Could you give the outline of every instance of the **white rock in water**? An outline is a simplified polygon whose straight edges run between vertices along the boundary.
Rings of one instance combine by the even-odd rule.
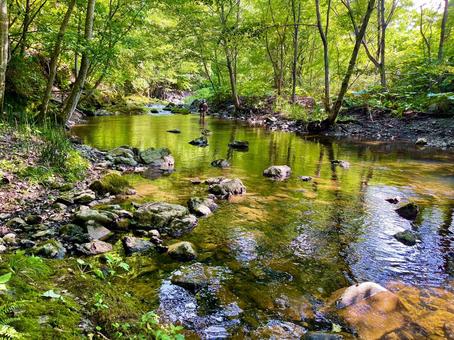
[[[341,296],[336,302],[336,307],[339,309],[347,307],[356,304],[361,301],[367,299],[376,294],[382,292],[387,292],[388,290],[380,285],[376,283],[372,282],[366,282],[351,286],[346,289]]]

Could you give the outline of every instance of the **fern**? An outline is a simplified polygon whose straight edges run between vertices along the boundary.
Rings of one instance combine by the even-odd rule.
[[[0,339],[18,339],[23,337],[15,328],[9,324],[17,320],[17,318],[11,316],[11,314],[17,311],[26,301],[19,301],[17,302],[7,303],[0,306]]]
[[[19,339],[22,337],[20,333],[15,330],[12,326],[2,324],[1,326],[0,324],[0,339]]]

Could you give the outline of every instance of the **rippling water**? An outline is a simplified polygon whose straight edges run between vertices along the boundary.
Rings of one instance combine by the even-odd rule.
[[[363,144],[304,138],[292,133],[271,132],[228,121],[208,119],[205,127],[211,131],[208,148],[190,146],[187,142],[201,135],[197,116],[156,115],[97,117],[73,130],[86,143],[105,150],[125,144],[140,148],[151,147],[168,147],[176,159],[176,173],[154,180],[130,176],[142,201],[163,200],[184,205],[190,196],[206,196],[206,186],[190,184],[189,179],[196,177],[204,178],[221,175],[240,178],[248,188],[247,196],[228,202],[223,202],[213,216],[202,220],[193,232],[185,237],[197,245],[202,263],[228,267],[233,274],[228,283],[229,290],[241,301],[241,307],[257,316],[262,308],[263,296],[327,296],[335,290],[355,282],[370,280],[383,284],[397,280],[416,286],[444,287],[454,273],[454,154],[415,149],[412,145]],[[400,195],[402,202],[415,201],[422,209],[416,221],[412,223],[398,216],[395,210],[398,205],[389,204],[384,199]],[[274,182],[262,176],[263,169],[273,164],[278,165],[288,164],[292,169],[292,176],[288,181]],[[407,229],[415,230],[421,241],[415,246],[406,246],[395,239],[393,235]],[[237,152],[228,148],[228,143],[234,140],[248,140],[250,146],[248,152]],[[233,167],[223,170],[210,167],[211,160],[227,158]],[[343,169],[330,163],[334,158],[350,162],[350,169]],[[152,280],[166,279],[169,271],[179,264],[171,264]],[[302,182],[297,176],[312,176],[312,182]],[[170,129],[181,129],[181,134],[166,133]],[[150,285],[150,289],[157,290],[156,285]]]

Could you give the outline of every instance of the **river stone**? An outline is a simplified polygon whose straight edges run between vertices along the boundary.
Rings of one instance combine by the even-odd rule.
[[[405,309],[397,296],[385,288],[373,282],[363,282],[335,292],[328,303],[328,308],[321,312],[330,311],[337,318],[351,329],[358,333],[359,338],[364,339],[379,339],[392,331],[406,326],[409,321],[405,313]]]
[[[129,148],[125,147],[118,147],[118,148],[111,150],[108,155],[110,156],[115,164],[122,164],[131,166],[135,166],[138,164],[136,160],[135,159],[134,151]]]
[[[90,222],[87,226],[87,232],[91,240],[99,240],[103,241],[107,239],[113,235],[113,233],[108,229],[102,226],[95,223],[91,224]]]
[[[226,168],[230,167],[230,163],[227,160],[223,159],[219,159],[211,162],[211,166],[221,168]]]
[[[84,228],[78,225],[72,224],[69,224],[62,226],[59,231],[59,232],[61,236],[64,240],[76,243],[85,243],[90,241],[89,234],[85,233]]]
[[[225,268],[219,267],[211,267],[197,262],[190,265],[181,267],[176,271],[173,272],[170,278],[171,282],[190,291],[194,293],[209,286],[219,286],[222,280],[228,272]]]
[[[312,177],[308,176],[301,176],[298,178],[305,182],[308,182],[312,180]]]
[[[6,224],[7,227],[16,228],[21,228],[26,226],[28,224],[21,218],[19,216],[8,221]]]
[[[72,199],[74,203],[82,204],[86,204],[91,202],[95,200],[96,199],[96,195],[94,191],[90,190],[85,190],[83,191],[78,193],[74,195],[73,199]]]
[[[112,250],[112,245],[103,241],[97,240],[93,240],[93,241],[86,243],[82,244],[80,248],[81,252],[87,255],[96,255],[108,252]]]
[[[182,261],[190,261],[196,258],[197,254],[192,243],[185,241],[181,241],[183,242],[178,242],[169,246],[168,249],[168,254],[171,258]]]
[[[49,240],[37,246],[34,252],[37,255],[48,258],[62,259],[65,255],[66,254],[66,250],[62,243],[56,240]]]
[[[218,184],[227,179],[228,178],[226,178],[222,176],[217,176],[219,177],[212,177],[205,180],[204,183],[208,185]]]
[[[428,143],[426,138],[423,138],[421,137],[417,139],[415,143],[417,145],[427,145]]]
[[[39,215],[29,214],[25,219],[26,223],[29,225],[33,225],[40,224],[43,220],[43,218]]]
[[[417,235],[413,232],[409,230],[406,230],[396,233],[394,236],[398,241],[408,246],[412,246],[416,244],[418,240],[418,239]]]
[[[411,202],[397,209],[396,210],[396,211],[399,215],[400,216],[408,220],[415,220],[419,212],[419,208],[415,203]]]
[[[158,149],[153,148],[149,148],[139,152],[139,156],[142,163],[147,164],[147,165],[153,163],[153,162],[162,158],[166,156],[170,155],[170,150],[166,148],[156,148]]]
[[[173,204],[162,202],[145,203],[139,207],[134,214],[134,218],[140,227],[148,229],[157,229],[160,233],[164,233],[174,237],[178,237],[192,230],[197,225],[197,219],[194,215],[190,214],[188,209],[180,205]]]
[[[91,183],[90,188],[100,195],[103,195],[109,193],[115,195],[125,193],[130,186],[129,181],[122,176],[117,172],[110,172],[98,180]]]
[[[275,179],[281,180],[290,177],[291,173],[291,169],[289,166],[285,165],[280,165],[282,166],[271,166],[268,168],[264,170],[263,174],[265,177],[269,177]]]
[[[182,132],[178,129],[170,129],[172,130],[167,130],[168,133],[180,134]]]
[[[191,141],[188,143],[195,146],[204,147],[208,146],[208,141],[206,137],[204,136],[202,136]]]
[[[223,199],[227,199],[233,195],[242,195],[246,193],[246,188],[240,179],[223,179],[217,184],[210,185],[208,190],[217,197]]]
[[[10,244],[11,245],[16,243],[16,234],[14,233],[9,233],[5,235],[4,235],[2,239],[6,244]]]
[[[157,170],[164,171],[170,171],[174,170],[175,165],[175,161],[172,155],[166,155],[161,158],[157,159],[150,163],[149,162],[149,167],[159,169]]]
[[[296,339],[300,339],[306,333],[306,329],[298,325],[288,322],[281,321],[277,320],[270,320],[267,324],[258,328],[252,335],[252,339],[287,339],[291,340]]]
[[[247,141],[236,141],[236,140],[228,144],[229,147],[234,149],[239,150],[245,151],[248,150],[249,146],[249,142]]]
[[[208,198],[201,198],[195,197],[190,199],[189,200],[187,204],[188,204],[189,211],[199,217],[211,215],[217,208],[218,207],[216,203],[212,199]]]
[[[143,253],[148,251],[149,250],[154,248],[154,244],[151,242],[147,240],[135,237],[129,236],[127,236],[123,238],[123,243],[126,253],[130,254],[135,253]]]
[[[109,212],[104,211],[100,211],[87,208],[82,208],[81,206],[81,208],[74,216],[74,220],[77,222],[82,223],[86,223],[89,221],[93,221],[99,223],[103,225],[107,225],[113,223],[114,218],[113,218],[112,214],[108,214]]]
[[[392,204],[396,204],[400,202],[401,198],[398,196],[395,197],[384,199],[388,202]]]

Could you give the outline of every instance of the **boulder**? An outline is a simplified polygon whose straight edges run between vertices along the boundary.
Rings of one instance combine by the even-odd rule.
[[[109,193],[115,195],[125,193],[130,187],[129,181],[116,172],[111,172],[106,175],[100,179],[95,181],[90,185],[90,189],[91,189],[100,195],[103,195]]]
[[[249,147],[249,142],[247,141],[238,141],[236,140],[228,144],[229,147],[236,150],[243,151],[247,151]]]
[[[164,233],[174,237],[178,237],[192,230],[197,225],[197,219],[194,215],[190,214],[188,209],[180,205],[173,204],[162,202],[154,202],[152,203],[147,203],[139,206],[134,214],[134,218],[139,226],[145,229],[157,229],[160,233]]]
[[[405,309],[397,296],[385,288],[373,282],[363,282],[340,290],[334,293],[329,303],[327,310],[331,313],[343,324],[348,328],[358,333],[359,338],[370,339],[378,339],[394,330],[405,326],[409,321],[405,314]]]
[[[170,156],[170,150],[166,148],[149,148],[139,152],[139,158],[143,164],[149,165],[158,160],[166,156]]]
[[[418,240],[418,239],[417,235],[413,232],[409,230],[404,230],[406,231],[399,232],[394,235],[395,238],[400,242],[408,246],[412,246],[416,244]]]
[[[270,178],[277,180],[282,180],[287,178],[290,177],[291,173],[291,169],[289,166],[285,165],[280,165],[282,166],[271,166],[268,168],[264,170],[263,175]]]
[[[246,188],[240,179],[223,179],[218,183],[210,185],[208,191],[220,199],[227,199],[233,195],[242,195],[246,193]]]
[[[223,159],[219,159],[211,162],[211,166],[219,168],[226,168],[230,167],[230,163],[227,160]]]
[[[63,239],[70,242],[77,243],[85,243],[90,241],[89,234],[85,233],[84,228],[78,225],[72,224],[69,224],[62,226],[59,231],[60,234]]]
[[[135,253],[143,253],[148,251],[154,248],[154,244],[151,242],[147,240],[135,237],[129,236],[127,236],[123,238],[123,243],[126,253],[130,254]]]
[[[206,137],[204,136],[202,136],[191,141],[188,143],[195,146],[204,147],[208,146],[208,141]]]
[[[16,234],[14,233],[7,233],[7,234],[3,236],[2,240],[7,244],[12,245],[16,244]]]
[[[49,240],[37,246],[34,252],[37,255],[48,258],[62,259],[65,255],[66,254],[66,250],[62,243],[56,240]]]
[[[408,220],[415,220],[419,212],[419,208],[415,203],[411,202],[397,209],[396,208],[396,212],[398,213],[398,215]]]
[[[216,203],[212,199],[208,198],[200,198],[197,197],[189,199],[188,204],[189,211],[198,217],[211,215],[217,208],[218,207]]]
[[[103,241],[97,240],[93,240],[93,241],[86,243],[82,244],[79,249],[83,253],[87,255],[95,255],[102,254],[108,252],[112,250],[112,245]]]
[[[135,155],[133,150],[128,147],[122,146],[124,147],[119,147],[110,151],[109,154],[108,154],[115,164],[120,164],[132,166],[136,166],[138,164],[136,160],[135,159]]]
[[[252,333],[252,339],[289,339],[287,340],[300,339],[306,333],[306,329],[298,325],[288,322],[281,321],[277,320],[271,320],[265,325],[260,327]]]
[[[178,242],[169,246],[168,249],[168,254],[171,258],[182,261],[189,261],[194,260],[197,256],[197,254],[192,243],[184,241],[180,242]]]

